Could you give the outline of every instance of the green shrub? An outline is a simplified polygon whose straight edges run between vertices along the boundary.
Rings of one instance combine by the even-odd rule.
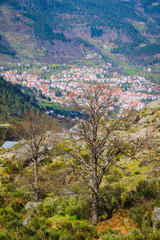
[[[15,201],[11,203],[11,207],[13,208],[15,212],[20,212],[21,211],[23,207],[22,203],[17,203],[19,202]]]
[[[39,205],[38,205],[35,211],[35,212],[38,216],[42,216],[48,218],[54,216],[55,212],[55,207],[54,203],[44,203]]]
[[[17,231],[23,227],[22,223],[18,220],[14,220],[10,222],[9,222],[6,227],[7,230],[12,231],[12,232]]]
[[[0,240],[15,240],[14,236],[7,232],[8,231],[2,230],[4,231],[0,231]]]
[[[61,235],[59,239],[60,240],[75,240],[71,233],[66,233],[62,235]]]
[[[49,239],[59,240],[60,234],[58,231],[53,231],[49,232]]]
[[[159,230],[160,230],[160,221],[159,219],[156,223],[156,229]]]
[[[141,234],[141,231],[138,229],[132,229],[128,235],[127,238],[127,240],[143,240],[144,239]]]
[[[127,209],[133,206],[135,203],[137,199],[137,195],[135,191],[132,191],[128,193],[126,197],[125,197],[123,201],[124,201],[124,208]]]
[[[142,227],[141,226],[143,219],[143,212],[140,208],[136,207],[132,207],[134,208],[131,208],[130,214],[130,218],[135,222],[133,223],[136,223],[138,227]]]
[[[55,225],[59,228],[57,229],[67,230],[71,230],[72,228],[72,224],[69,222],[61,222],[63,223],[58,223]]]
[[[85,240],[86,238],[84,233],[79,233],[75,236],[75,240]]]
[[[88,205],[85,200],[79,197],[77,197],[71,198],[67,197],[57,202],[56,213],[62,216],[68,215],[72,216],[76,216],[78,220],[79,219],[88,219],[89,215],[90,209]]]
[[[3,195],[0,195],[0,207],[3,207],[5,203],[5,199],[4,199]]]
[[[32,237],[31,237],[27,240],[41,240],[43,239],[39,236],[34,236]]]
[[[29,227],[33,228],[32,229],[45,231],[46,230],[49,228],[51,228],[52,224],[52,221],[47,219],[43,217],[38,217],[40,218],[36,217],[31,217],[31,218],[30,222]]]
[[[77,222],[77,224],[76,222],[73,226],[73,230],[74,232],[83,233],[84,236],[87,237],[89,238],[87,239],[92,239],[97,238],[97,228],[94,226],[90,226],[89,223],[82,222],[82,223]]]
[[[107,234],[103,236],[102,239],[103,240],[121,240],[126,239],[121,236],[119,236],[108,234]]]
[[[157,196],[157,186],[155,182],[151,183],[147,182],[149,181],[144,180],[140,180],[138,183],[138,187],[137,185],[136,190],[138,194],[138,195],[144,197],[149,200],[149,199],[156,198]]]
[[[8,208],[4,208],[6,209],[0,209],[0,222],[3,224],[5,224],[15,219],[20,219],[20,215],[18,215],[18,214],[13,211],[15,210]]]
[[[153,240],[159,240],[160,238],[160,230],[156,231],[156,233],[154,235],[154,236]]]

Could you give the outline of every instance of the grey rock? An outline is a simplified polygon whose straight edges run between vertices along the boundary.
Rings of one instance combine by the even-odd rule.
[[[30,150],[29,146],[26,144],[22,146],[17,150],[17,151],[15,155],[15,160],[16,162],[20,162],[31,161]]]
[[[151,121],[151,118],[148,114],[147,116],[140,119],[139,122],[140,123],[142,124],[147,123]]]
[[[20,147],[17,151],[15,155],[15,161],[18,162],[22,163],[23,168],[27,167],[28,166],[33,164],[31,150],[29,145],[28,144],[24,144],[24,145]],[[44,160],[45,158],[46,157],[42,156],[38,158],[38,162]]]
[[[124,224],[128,222],[128,221],[129,220],[125,219],[123,220]]]
[[[68,189],[64,188],[62,192],[61,191],[61,196],[74,197],[77,195],[72,191]]]
[[[160,128],[160,119],[156,119],[154,123],[154,128]]]
[[[160,99],[156,101],[154,101],[152,102],[147,105],[150,109],[155,109],[159,107],[160,107]]]
[[[153,110],[149,108],[148,110],[147,108],[147,114],[149,115],[153,115],[154,114],[154,110]]]
[[[155,233],[156,229],[156,225],[157,221],[160,221],[160,208],[156,207],[154,207],[153,220],[153,230]]]
[[[27,214],[29,214],[22,222],[23,225],[25,226],[29,224],[30,222],[30,220],[31,214],[36,207],[43,202],[29,202],[25,205],[25,209],[27,212]]]
[[[26,217],[22,222],[23,225],[26,226],[30,223],[30,215]]]
[[[35,208],[40,204],[43,202],[28,202],[25,206],[25,210],[27,211],[30,210],[28,211],[33,211],[34,209]]]
[[[153,169],[152,171],[148,172],[148,175],[151,176],[158,178],[159,178],[160,172],[160,165],[156,165]]]

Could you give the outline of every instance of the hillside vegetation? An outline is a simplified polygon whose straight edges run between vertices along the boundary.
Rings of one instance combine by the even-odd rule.
[[[73,175],[74,171],[81,166],[76,166],[76,159],[72,158],[70,154],[72,143],[64,140],[69,138],[63,131],[59,136],[59,143],[51,146],[47,154],[38,164],[40,195],[40,202],[33,207],[34,195],[33,180],[34,182],[34,173],[32,164],[26,165],[24,163],[27,159],[27,149],[24,143],[20,143],[11,149],[1,149],[0,169],[1,173],[0,198],[0,218],[1,228],[0,235],[1,239],[46,240],[90,240],[94,239],[113,240],[159,240],[160,234],[159,222],[157,222],[157,230],[153,234],[152,221],[152,217],[154,206],[160,207],[160,196],[159,167],[160,151],[159,147],[160,133],[160,102],[157,101],[150,104],[140,112],[134,115],[133,124],[127,125],[127,118],[123,130],[120,126],[118,130],[120,139],[118,141],[129,139],[133,136],[139,139],[143,139],[149,134],[151,138],[150,140],[150,146],[146,152],[143,147],[138,151],[135,150],[130,156],[123,154],[116,158],[115,165],[109,170],[105,174],[101,187],[102,201],[99,207],[99,222],[94,226],[90,225],[91,204],[88,200],[88,194],[87,187],[82,184],[83,182],[80,174]],[[89,162],[89,157],[86,151],[82,151],[82,158]]]
[[[137,64],[149,63],[160,53],[159,46],[160,23],[159,18],[159,5],[158,1],[148,1],[144,2],[140,0],[136,1],[126,1],[110,0],[106,1],[84,0],[83,1],[75,0],[60,1],[54,0],[49,1],[45,0],[37,1],[26,0],[28,1],[19,0],[13,1],[3,0],[1,3],[1,14],[0,21],[2,28],[2,35],[8,41],[8,47],[6,46],[4,50],[4,41],[2,41],[0,50],[2,54],[7,53],[14,56],[14,53],[20,59],[29,59],[38,61],[51,62],[75,63],[80,59],[84,59],[86,52],[93,51],[99,53],[104,57],[107,57],[107,54],[103,54],[97,44],[91,44],[94,39],[96,43],[100,40],[105,43],[112,43],[111,50],[112,54],[124,54],[127,59]],[[77,36],[82,38],[81,43],[77,42]],[[12,46],[12,51],[6,51],[9,46]],[[11,60],[17,60],[13,58]]]
[[[21,118],[23,117],[25,112],[31,108],[38,109],[38,104],[37,106],[34,99],[31,99],[30,95],[27,95],[21,92],[21,90],[17,87],[7,82],[1,77],[0,78],[0,117],[3,121]]]

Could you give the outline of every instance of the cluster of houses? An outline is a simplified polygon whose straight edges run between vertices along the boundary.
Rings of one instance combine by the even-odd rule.
[[[96,68],[84,66],[81,68],[70,68],[70,70],[64,70],[56,75],[52,75],[49,80],[43,79],[38,76],[40,75],[30,75],[26,72],[20,73],[16,70],[9,71],[2,73],[3,77],[8,81],[12,82],[13,84],[16,83],[32,88],[36,88],[37,90],[41,90],[42,94],[51,99],[52,102],[60,103],[61,104],[70,105],[70,98],[76,98],[81,104],[81,100],[82,86],[87,87],[90,82],[99,82],[104,84],[107,89],[113,89],[113,95],[116,99],[116,103],[119,108],[119,115],[124,114],[122,113],[128,109],[133,108],[137,110],[141,110],[145,105],[145,100],[156,100],[160,98],[160,88],[156,85],[148,81],[142,76],[133,76],[135,77],[119,75],[117,72],[112,72],[111,75],[109,69],[113,66],[109,63],[106,65],[104,65],[100,68]],[[58,89],[61,94],[57,95],[56,92]]]

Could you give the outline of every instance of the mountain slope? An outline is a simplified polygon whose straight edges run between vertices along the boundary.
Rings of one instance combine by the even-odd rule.
[[[2,34],[8,41],[11,46],[15,49],[17,58],[21,59],[45,62],[49,62],[64,63],[68,62],[72,63],[85,58],[87,52],[95,52],[101,55],[105,59],[108,55],[103,53],[99,47],[89,43],[94,40],[111,43],[112,54],[124,54],[126,58],[136,63],[141,63],[144,59],[151,60],[160,52],[159,33],[160,35],[160,21],[159,10],[160,4],[158,0],[150,0],[146,1],[140,0],[136,1],[130,0],[126,1],[110,0],[106,1],[84,0],[61,0],[63,1],[53,0],[48,1],[46,0],[37,1],[25,0],[18,0],[14,1],[2,0],[1,5],[0,21],[2,28]]]
[[[9,120],[18,118],[22,118],[24,116],[24,112],[32,108],[38,108],[38,107],[31,99],[29,95],[26,95],[21,92],[18,88],[7,82],[1,77],[0,78],[0,115],[2,120]]]

